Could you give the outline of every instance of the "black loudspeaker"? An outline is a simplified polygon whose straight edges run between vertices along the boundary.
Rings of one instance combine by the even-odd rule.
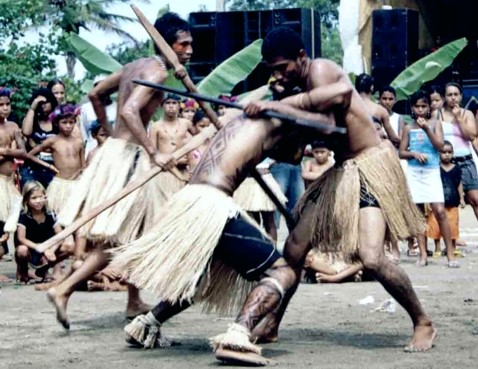
[[[194,53],[189,68],[190,75],[194,82],[198,82],[208,75],[216,66],[257,39],[264,38],[269,31],[278,26],[288,26],[300,34],[304,42],[307,53],[313,58],[320,56],[320,16],[316,10],[295,8],[287,9],[260,11],[206,12],[190,13],[189,19],[193,41]],[[261,63],[245,81],[241,83],[233,90],[233,94],[237,94],[251,90],[267,83],[269,76],[265,66]]]
[[[372,52],[372,75],[375,81],[375,91],[386,85],[390,84],[397,75],[418,59],[418,49],[419,29],[418,12],[410,9],[392,9],[390,10],[374,10],[373,15]]]

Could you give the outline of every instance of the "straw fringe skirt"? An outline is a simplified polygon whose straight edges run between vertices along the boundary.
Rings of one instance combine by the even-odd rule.
[[[298,204],[297,208],[299,215],[310,206],[314,207],[314,214],[311,221],[314,226],[311,236],[312,245],[318,245],[321,252],[332,252],[343,251],[345,257],[356,254],[359,248],[359,221],[360,201],[362,197],[366,199],[367,193],[362,193],[362,189],[375,197],[378,202],[388,228],[387,238],[397,240],[421,234],[426,230],[425,220],[418,209],[412,201],[404,174],[395,150],[383,145],[367,150],[356,157],[345,162],[341,168],[332,168],[310,186]]]
[[[49,185],[46,192],[48,201],[48,208],[56,214],[58,214],[62,211],[72,194],[74,194],[73,189],[77,181],[64,179],[55,176]]]
[[[0,221],[5,223],[3,230],[0,230],[0,234],[3,231],[11,233],[16,231],[17,224],[19,217],[21,209],[22,196],[17,189],[14,183],[13,177],[6,176],[0,174]]]
[[[243,183],[237,188],[233,195],[234,202],[239,205],[240,208],[246,211],[255,212],[268,211],[268,212],[276,210],[276,206],[259,185],[253,177],[247,177]],[[265,182],[271,189],[282,204],[286,204],[287,199],[281,190],[279,185],[270,173],[262,175],[262,177]]]
[[[174,175],[168,171],[163,171],[151,180],[152,187],[154,185],[155,196],[157,197],[159,206],[161,206],[171,198],[173,194],[177,192],[185,186],[185,182],[181,181]]]
[[[113,196],[129,183],[149,170],[150,166],[149,157],[141,146],[119,139],[109,138],[98,151],[90,164],[84,171],[81,178],[77,182],[74,188],[74,194],[70,197],[63,210],[59,215],[59,223],[64,226],[68,226],[76,219]],[[149,182],[120,201],[80,228],[80,234],[91,240],[108,242],[113,245],[126,243],[138,238],[141,231],[154,224],[155,208],[157,201],[154,195],[153,186]]]
[[[239,213],[248,219],[247,214],[238,207],[229,196],[219,190],[207,185],[194,184],[186,186],[174,195],[163,208],[163,212],[160,216],[153,229],[134,242],[119,247],[111,251],[114,255],[112,266],[129,273],[130,282],[139,288],[151,290],[156,296],[174,303],[185,300],[203,304],[205,311],[229,314],[237,311],[252,288],[254,283],[246,281],[234,269],[212,257],[227,221]],[[261,228],[251,220],[258,229]]]

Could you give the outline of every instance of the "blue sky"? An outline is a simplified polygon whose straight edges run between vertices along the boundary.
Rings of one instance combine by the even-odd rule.
[[[153,24],[155,20],[158,10],[169,3],[171,11],[178,13],[182,17],[187,19],[189,13],[198,11],[201,5],[205,6],[207,10],[212,11],[216,10],[216,0],[169,0],[150,0],[149,4],[142,1],[132,1]],[[96,29],[91,32],[81,31],[79,35],[103,51],[106,50],[107,46],[121,42],[122,39],[112,34],[106,34]],[[140,24],[124,23],[123,26],[124,30],[134,35],[139,40],[145,40],[149,37],[146,32]],[[117,6],[109,8],[109,12],[134,17],[136,16],[128,4],[118,4]],[[64,59],[61,57],[57,59],[57,64],[60,76],[66,74],[66,67]],[[76,72],[75,78],[79,79],[83,77],[84,73],[84,69],[78,61],[75,72]]]

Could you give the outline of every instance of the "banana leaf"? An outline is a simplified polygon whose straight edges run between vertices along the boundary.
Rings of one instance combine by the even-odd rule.
[[[233,55],[215,68],[211,73],[198,84],[199,93],[211,96],[216,96],[222,93],[229,93],[234,87],[234,86],[243,80],[254,70],[261,60],[261,53],[262,39],[258,39],[240,51]]]
[[[110,56],[100,50],[76,34],[74,33],[70,33],[67,38],[67,42],[87,71],[95,75],[102,74],[110,74],[120,69],[122,65]]]
[[[461,38],[445,45],[439,49],[414,63],[403,71],[395,78],[391,84],[396,89],[397,95],[397,101],[406,99],[421,87],[424,83],[432,80],[448,67],[458,55],[466,46],[467,42],[466,38]]]

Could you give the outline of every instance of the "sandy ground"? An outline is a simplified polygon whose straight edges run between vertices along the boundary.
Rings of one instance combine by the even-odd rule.
[[[372,312],[378,305],[390,297],[377,282],[351,283],[339,285],[318,285],[302,284],[293,300],[282,325],[280,342],[264,346],[264,355],[275,360],[279,368],[405,368],[478,368],[478,226],[470,208],[462,211],[461,224],[462,237],[469,242],[461,269],[453,270],[446,268],[444,260],[431,260],[430,265],[420,269],[414,266],[415,259],[402,255],[401,265],[409,275],[424,306],[434,321],[439,332],[435,347],[430,352],[422,354],[406,354],[401,351],[411,336],[411,322],[403,309],[397,306],[396,312]],[[47,303],[44,292],[35,292],[32,286],[19,286],[11,283],[2,285],[0,291],[0,368],[18,369],[25,368],[206,368],[221,366],[212,355],[206,339],[222,332],[233,319],[202,314],[198,307],[192,308],[164,325],[162,332],[182,344],[168,349],[144,350],[128,348],[125,344],[123,330],[126,293],[75,293],[70,301],[69,314],[73,326],[68,334],[56,323],[52,307]],[[0,273],[14,277],[14,263],[0,262]],[[358,301],[372,295],[375,302],[362,306]],[[144,292],[145,299],[154,302],[150,295]]]

